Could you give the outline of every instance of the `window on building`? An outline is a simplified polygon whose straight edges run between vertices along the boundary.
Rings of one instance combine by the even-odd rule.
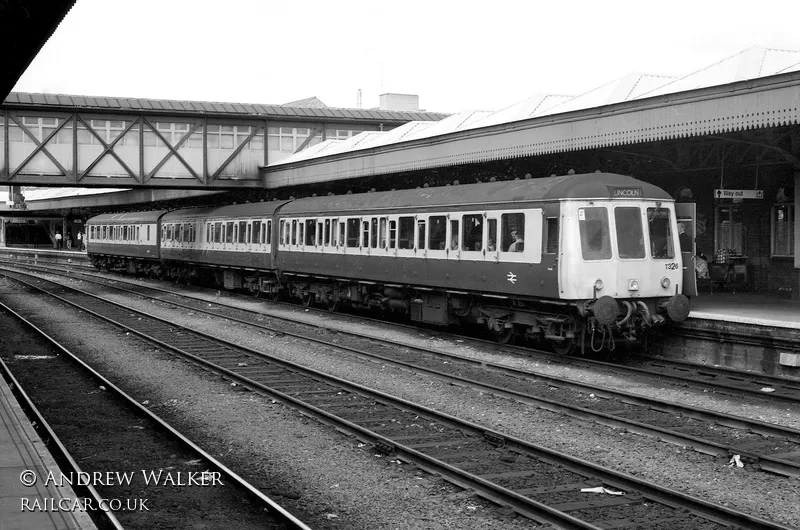
[[[772,257],[793,257],[795,253],[794,242],[795,220],[795,205],[791,204],[780,204],[772,207],[771,222]]]
[[[292,153],[300,149],[307,141],[312,133],[310,128],[306,127],[268,127],[268,149],[274,151],[279,151],[288,153]]]
[[[715,210],[715,223],[716,227],[715,236],[715,251],[727,250],[729,254],[738,255],[747,254],[744,245],[743,220],[741,211],[737,205],[725,205],[723,206],[717,206]]]

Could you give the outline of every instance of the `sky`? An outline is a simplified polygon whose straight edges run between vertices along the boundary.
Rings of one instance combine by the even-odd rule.
[[[401,2],[330,0],[277,1],[267,0],[79,0],[16,84],[15,91],[122,97],[279,104],[315,96],[331,107],[356,107],[360,88],[363,108],[378,107],[380,93],[418,94],[421,110],[452,113],[464,110],[498,110],[538,94],[578,95],[633,72],[681,77],[756,45],[800,51],[800,1],[674,0],[669,2],[553,0],[405,0]]]

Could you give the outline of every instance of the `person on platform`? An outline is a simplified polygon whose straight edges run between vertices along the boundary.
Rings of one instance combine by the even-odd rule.
[[[61,250],[63,241],[61,232],[60,231],[56,231],[55,238],[55,246],[56,250]]]
[[[677,228],[678,226],[679,241],[681,252],[692,252],[692,241],[690,237],[685,230],[685,225],[682,223],[678,223]]]
[[[83,232],[79,230],[76,236],[77,240],[77,246],[79,251],[81,251],[85,250],[84,245],[83,236]]]

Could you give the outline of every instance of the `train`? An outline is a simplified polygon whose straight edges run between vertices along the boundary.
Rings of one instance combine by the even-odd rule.
[[[518,338],[543,341],[560,353],[612,350],[621,342],[643,344],[652,329],[685,321],[691,308],[684,284],[686,255],[680,255],[675,202],[663,189],[630,176],[599,172],[540,178],[317,197],[207,207],[96,215],[86,222],[86,252],[96,268],[211,285],[275,299],[286,297],[334,311],[346,306],[400,316],[425,325],[481,327],[504,344]]]

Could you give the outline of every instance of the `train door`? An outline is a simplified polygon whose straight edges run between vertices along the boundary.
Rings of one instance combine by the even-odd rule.
[[[683,284],[682,293],[688,296],[698,295],[695,270],[696,242],[696,203],[675,203],[676,214],[678,225],[678,235],[681,252],[683,267]]]

